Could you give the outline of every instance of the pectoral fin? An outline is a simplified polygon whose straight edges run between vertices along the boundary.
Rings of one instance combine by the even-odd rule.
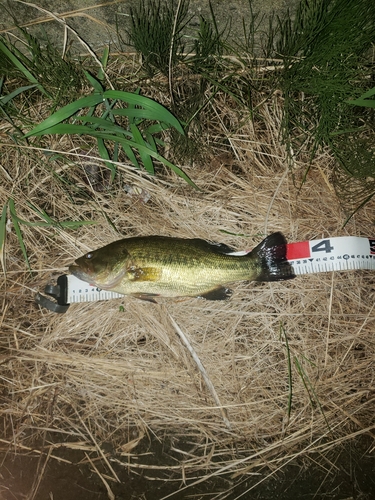
[[[157,303],[155,299],[153,298],[158,296],[158,294],[146,293],[132,293],[131,295],[134,297],[144,301],[147,301],[153,303]]]
[[[161,270],[158,268],[148,267],[144,267],[130,266],[127,270],[127,275],[129,280],[134,281],[156,281],[160,279],[161,275]]]
[[[207,300],[225,300],[229,298],[232,294],[232,290],[228,288],[226,288],[222,286],[219,286],[209,291],[199,295],[198,297],[203,298]]]

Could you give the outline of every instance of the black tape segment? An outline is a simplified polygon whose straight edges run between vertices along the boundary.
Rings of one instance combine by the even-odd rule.
[[[44,292],[54,298],[56,301],[51,300],[50,298],[46,297],[39,293],[36,294],[35,300],[38,304],[54,312],[59,313],[65,313],[69,307],[69,304],[67,304],[67,287],[68,281],[66,275],[61,275],[57,280],[57,285],[47,285],[44,290]]]

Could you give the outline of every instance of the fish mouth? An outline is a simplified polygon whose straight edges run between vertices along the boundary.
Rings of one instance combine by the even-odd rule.
[[[89,274],[85,272],[82,268],[76,265],[70,265],[69,268],[69,272],[73,275],[79,279],[97,287],[104,290],[112,290],[122,279],[125,274],[125,271],[123,271],[117,275],[111,280],[103,283],[95,279]]]
[[[93,280],[91,276],[83,271],[79,266],[75,265],[72,265],[68,268],[70,273],[79,279],[86,282],[89,282],[96,285],[95,280]]]

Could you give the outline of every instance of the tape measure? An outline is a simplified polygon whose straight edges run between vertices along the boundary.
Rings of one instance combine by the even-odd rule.
[[[365,269],[370,270],[375,269],[375,239],[360,237],[347,236],[345,237],[338,237],[287,244],[287,259],[290,263],[296,275],[305,274],[312,274],[324,272],[354,270],[355,269]]]
[[[288,243],[286,256],[296,275],[311,274],[336,271],[361,270],[375,270],[375,238],[346,236],[292,243]],[[92,302],[123,297],[124,295],[103,290],[78,279],[72,275],[63,275],[58,278],[56,286],[47,285],[44,290],[46,294],[54,298],[55,302],[39,293],[36,296],[36,302],[45,307],[55,312],[65,312],[71,303]],[[243,255],[248,252],[236,252],[232,255]]]

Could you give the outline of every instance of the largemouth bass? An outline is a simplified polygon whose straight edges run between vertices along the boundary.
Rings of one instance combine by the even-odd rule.
[[[232,292],[223,285],[243,280],[264,281],[276,281],[294,278],[293,270],[286,259],[286,241],[282,233],[278,232],[268,236],[255,248],[250,252],[240,255],[228,246],[199,239],[187,239],[159,236],[132,237],[116,241],[99,249],[90,252],[76,260],[75,264],[70,266],[69,271],[78,278],[102,289],[149,300],[156,296],[172,297],[185,296],[195,296],[213,300],[226,299]]]

